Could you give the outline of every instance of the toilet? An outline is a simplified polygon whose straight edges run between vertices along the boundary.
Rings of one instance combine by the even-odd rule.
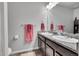
[[[10,48],[8,48],[8,55],[10,55],[12,51],[12,49]]]

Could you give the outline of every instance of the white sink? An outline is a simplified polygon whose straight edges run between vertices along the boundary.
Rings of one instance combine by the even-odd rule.
[[[77,43],[78,41],[78,40],[74,38],[70,38],[66,36],[64,36],[56,35],[51,37],[56,38],[54,39],[58,40],[71,43]]]
[[[52,36],[52,37],[57,38],[64,39],[68,37],[66,36],[54,35],[56,36]]]
[[[47,32],[43,32],[40,34],[45,35],[52,35],[52,33]]]

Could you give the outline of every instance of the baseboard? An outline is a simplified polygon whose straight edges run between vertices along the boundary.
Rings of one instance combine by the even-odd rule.
[[[26,49],[25,49],[12,52],[10,55],[12,55],[23,52],[30,51],[37,49],[39,49],[39,47],[34,48]]]

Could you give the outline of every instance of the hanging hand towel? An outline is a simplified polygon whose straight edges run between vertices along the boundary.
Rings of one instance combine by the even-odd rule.
[[[61,24],[59,25],[58,26],[59,31],[63,32],[64,30],[64,25]]]
[[[54,27],[52,22],[50,25],[50,30],[53,31]]]
[[[26,24],[28,25],[24,25],[24,33],[25,41],[29,43],[30,42],[32,41],[33,37],[33,25],[31,24]]]
[[[42,32],[45,31],[45,27],[44,23],[41,23],[41,30]]]

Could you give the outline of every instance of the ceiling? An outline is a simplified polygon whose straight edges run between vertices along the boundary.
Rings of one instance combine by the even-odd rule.
[[[74,9],[79,8],[79,2],[61,2],[57,5],[64,7],[70,8]]]

